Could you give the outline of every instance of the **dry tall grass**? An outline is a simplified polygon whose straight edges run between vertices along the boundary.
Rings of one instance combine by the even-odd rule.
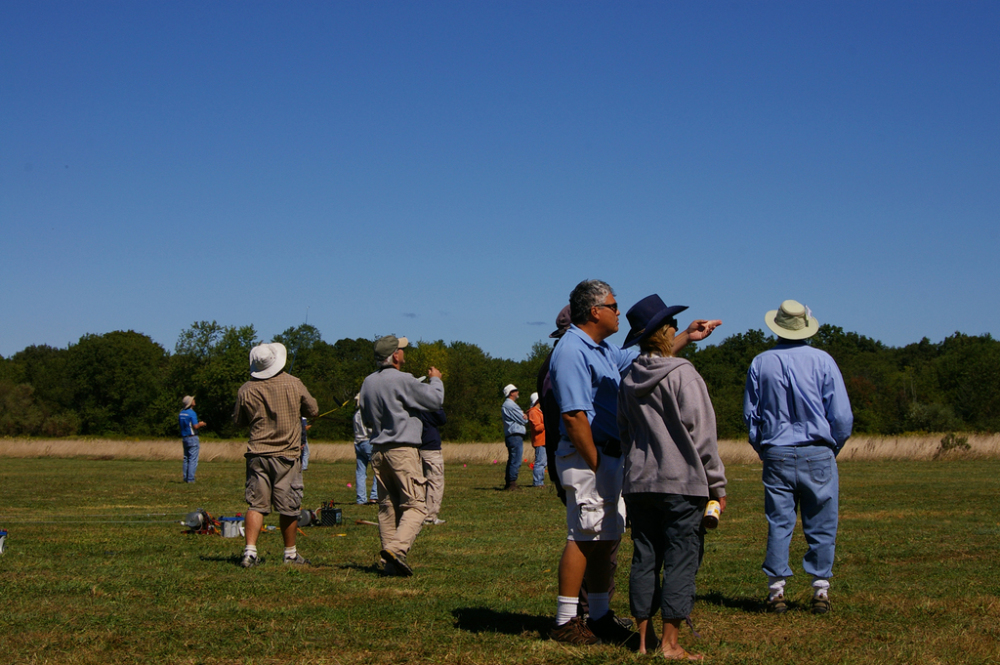
[[[180,441],[168,440],[52,439],[2,438],[0,442],[0,457],[88,457],[122,459],[179,460],[183,457]],[[839,456],[839,460],[934,459],[941,447],[942,433],[888,437],[866,436],[852,437]],[[446,461],[469,463],[501,463],[506,460],[506,448],[502,442],[490,443],[445,443],[442,448]],[[1000,457],[1000,434],[968,434],[969,451],[953,450],[942,457],[948,459],[959,458]],[[245,442],[204,441],[201,445],[200,461],[221,460],[234,461],[244,458]],[[323,462],[353,461],[354,457],[353,444],[312,442],[310,446],[310,461]],[[728,464],[753,464],[759,460],[750,446],[743,440],[720,440],[719,445],[721,457]],[[533,456],[526,447],[525,456],[530,460]]]

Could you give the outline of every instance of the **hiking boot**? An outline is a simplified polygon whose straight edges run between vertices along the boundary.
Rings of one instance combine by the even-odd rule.
[[[519,491],[520,487],[515,483],[507,483],[503,489],[505,491]]]
[[[284,557],[283,564],[288,565],[299,565],[301,566],[310,565],[310,562],[301,555],[302,554],[297,553],[295,557]]]
[[[413,571],[406,563],[405,555],[401,554],[394,554],[387,550],[380,550],[380,557],[386,562],[385,569],[386,574],[391,576],[408,577],[413,575]]]
[[[811,611],[814,614],[820,615],[829,613],[831,609],[831,605],[828,597],[820,597],[814,596],[812,600]]]
[[[781,614],[785,613],[788,608],[783,594],[775,597],[769,597],[766,603],[768,613]]]
[[[253,554],[245,553],[241,559],[240,566],[244,568],[250,568],[258,565],[260,561],[257,555]]]
[[[566,623],[556,627],[550,631],[550,638],[555,641],[578,646],[587,645],[593,645],[602,644],[601,639],[596,636],[588,626],[586,621],[580,617],[575,617]]]
[[[594,635],[601,639],[602,643],[624,646],[637,650],[640,642],[639,634],[623,626],[616,618],[613,611],[610,610],[598,620],[588,619],[587,624]]]

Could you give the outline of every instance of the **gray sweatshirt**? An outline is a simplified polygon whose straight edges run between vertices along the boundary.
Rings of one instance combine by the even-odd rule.
[[[717,498],[724,496],[726,482],[724,466],[718,454],[715,413],[703,380],[690,362],[684,359],[656,357],[642,355],[635,359],[627,376],[622,380],[618,397],[618,423],[625,460],[623,494],[643,493],[648,492]]]
[[[364,422],[371,430],[371,445],[376,446],[386,444],[420,445],[423,425],[413,413],[417,411],[435,411],[443,407],[444,387],[440,378],[431,378],[426,385],[408,373],[389,367],[380,370],[366,377],[360,391],[359,404]]]

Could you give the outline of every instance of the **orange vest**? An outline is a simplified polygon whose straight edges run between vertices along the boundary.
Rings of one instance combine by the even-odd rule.
[[[545,445],[545,432],[543,416],[539,402],[537,403],[527,411],[527,416],[531,429],[532,445],[535,447],[540,447]]]

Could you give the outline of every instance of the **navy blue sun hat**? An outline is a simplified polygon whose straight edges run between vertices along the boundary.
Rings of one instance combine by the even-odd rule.
[[[644,298],[631,307],[626,315],[631,327],[622,348],[627,348],[647,338],[659,329],[666,320],[687,309],[689,306],[673,306],[667,307],[658,295],[654,294]]]

